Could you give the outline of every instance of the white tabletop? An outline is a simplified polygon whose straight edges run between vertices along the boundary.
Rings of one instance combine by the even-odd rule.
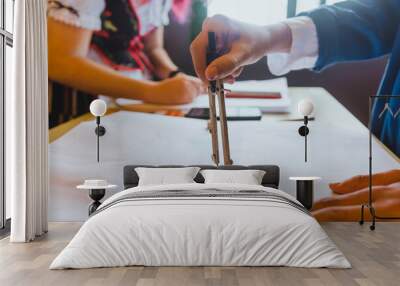
[[[180,164],[184,165],[203,164],[211,164],[211,142],[206,120],[191,119],[130,112],[118,112],[102,118],[102,124],[108,131],[100,140],[100,164],[96,162],[96,138],[94,134],[95,121],[83,122],[63,136],[50,144],[49,150],[50,162],[50,193],[49,220],[85,220],[87,216],[87,205],[91,201],[84,193],[71,191],[86,178],[100,177],[110,182],[116,182],[120,187],[114,190],[123,191],[123,166],[130,164]],[[355,175],[368,174],[368,129],[323,88],[290,88],[292,115],[267,114],[259,121],[232,121],[228,123],[232,158],[235,164],[247,165],[256,164],[275,164],[279,166],[281,175],[280,189],[295,195],[295,185],[287,178],[293,174],[300,177],[319,176],[324,178],[315,182],[317,190],[316,199],[332,195],[328,183],[339,182]],[[303,98],[310,98],[315,106],[315,120],[309,122],[310,133],[308,137],[309,162],[304,163],[304,138],[298,135],[298,128],[302,125],[302,121],[284,121],[295,117],[300,118],[296,110],[297,104]],[[399,162],[380,145],[375,139],[373,143],[374,155],[374,172],[398,168]],[[114,193],[110,190],[105,197]]]
[[[118,187],[117,185],[98,186],[81,185],[79,185],[75,187],[77,188],[75,189],[84,190],[89,190],[106,189],[114,189]]]
[[[323,179],[320,177],[289,177],[290,180],[301,181],[313,181]]]

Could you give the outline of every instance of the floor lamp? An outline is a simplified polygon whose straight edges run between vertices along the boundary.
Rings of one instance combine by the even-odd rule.
[[[369,101],[369,120],[368,124],[369,132],[369,188],[368,203],[361,206],[361,218],[359,222],[360,226],[364,224],[364,208],[368,208],[372,217],[372,223],[370,226],[370,230],[375,230],[376,219],[385,220],[396,220],[400,219],[400,217],[383,217],[376,215],[375,209],[373,205],[372,178],[372,142],[373,138],[372,127],[372,120],[373,122],[372,113],[373,104],[376,99],[384,99],[387,101],[393,98],[400,100],[400,96],[390,95],[386,96],[382,95],[373,95],[375,96],[370,96]],[[394,116],[400,116],[393,112],[386,101],[384,108],[381,112],[380,116],[385,112],[390,112]]]

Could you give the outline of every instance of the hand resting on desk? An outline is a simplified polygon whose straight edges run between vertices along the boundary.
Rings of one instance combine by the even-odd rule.
[[[205,87],[201,81],[197,78],[184,74],[179,74],[174,77],[169,79],[166,79],[160,82],[156,82],[151,95],[147,96],[145,102],[148,103],[170,105],[182,104],[186,104],[192,102],[197,96],[206,92]]]
[[[88,57],[94,30],[86,29],[73,26],[49,17],[48,22],[48,61],[49,79],[75,89],[92,94],[100,94],[109,96],[113,98],[122,98],[140,100],[147,103],[170,105],[190,103],[195,97],[203,92],[202,82],[196,78],[180,73],[172,78],[167,78],[166,74],[177,68],[172,62],[162,45],[162,30],[156,29],[144,37],[144,50],[155,68],[154,73],[163,81],[155,82],[144,80],[145,76],[143,73],[143,79],[137,79],[109,66]]]
[[[368,203],[369,183],[369,176],[356,176],[339,183],[330,184],[330,187],[334,194],[330,197],[324,198],[314,203],[312,213],[317,220],[322,221],[356,221],[360,219],[360,205]],[[400,169],[396,169],[387,172],[374,174],[372,179],[373,189],[373,202],[377,215],[387,217],[400,217]],[[368,209],[366,207],[364,211],[364,217],[368,220],[372,219]]]
[[[340,183],[333,183],[329,185],[332,191],[336,194],[345,194],[353,191],[352,190],[365,188],[369,186],[369,175],[360,175],[351,178]],[[400,169],[395,169],[387,172],[374,174],[372,177],[372,181],[373,185],[377,186],[382,185],[389,185],[393,183],[400,182]]]

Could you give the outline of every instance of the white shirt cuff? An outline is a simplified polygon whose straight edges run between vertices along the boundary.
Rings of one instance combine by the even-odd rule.
[[[286,20],[285,22],[290,28],[292,35],[292,45],[289,53],[280,53],[268,54],[267,57],[268,66],[271,73],[278,76],[283,75],[293,70],[305,69],[314,67],[318,58],[318,49],[319,51],[317,32],[315,25],[311,18],[304,16],[297,17]]]

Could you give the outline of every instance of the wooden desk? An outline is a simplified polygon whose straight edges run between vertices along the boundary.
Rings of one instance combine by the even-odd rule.
[[[169,117],[160,115],[120,111],[103,118],[102,123],[107,128],[107,133],[101,140],[101,164],[96,163],[96,154],[94,129],[95,125],[94,121],[85,121],[93,117],[84,116],[49,131],[51,140],[50,148],[50,197],[49,214],[50,220],[77,221],[87,219],[86,207],[89,202],[87,196],[75,190],[74,186],[90,178],[104,179],[122,188],[122,167],[129,164],[211,164],[211,151],[210,136],[206,127],[207,122],[203,120]],[[331,195],[328,187],[328,183],[342,180],[357,174],[368,174],[368,129],[324,89],[318,88],[290,88],[290,95],[292,102],[291,110],[296,114],[297,102],[304,98],[310,98],[315,104],[315,121],[310,121],[309,152],[309,163],[304,163],[304,138],[299,136],[297,130],[302,122],[284,121],[294,114],[266,114],[261,121],[229,122],[231,149],[231,154],[235,164],[278,164],[281,168],[281,181],[280,188],[293,195],[295,194],[295,185],[287,179],[291,176],[319,176],[323,179],[315,183],[315,199]],[[374,173],[400,167],[398,159],[375,140],[374,145]]]

